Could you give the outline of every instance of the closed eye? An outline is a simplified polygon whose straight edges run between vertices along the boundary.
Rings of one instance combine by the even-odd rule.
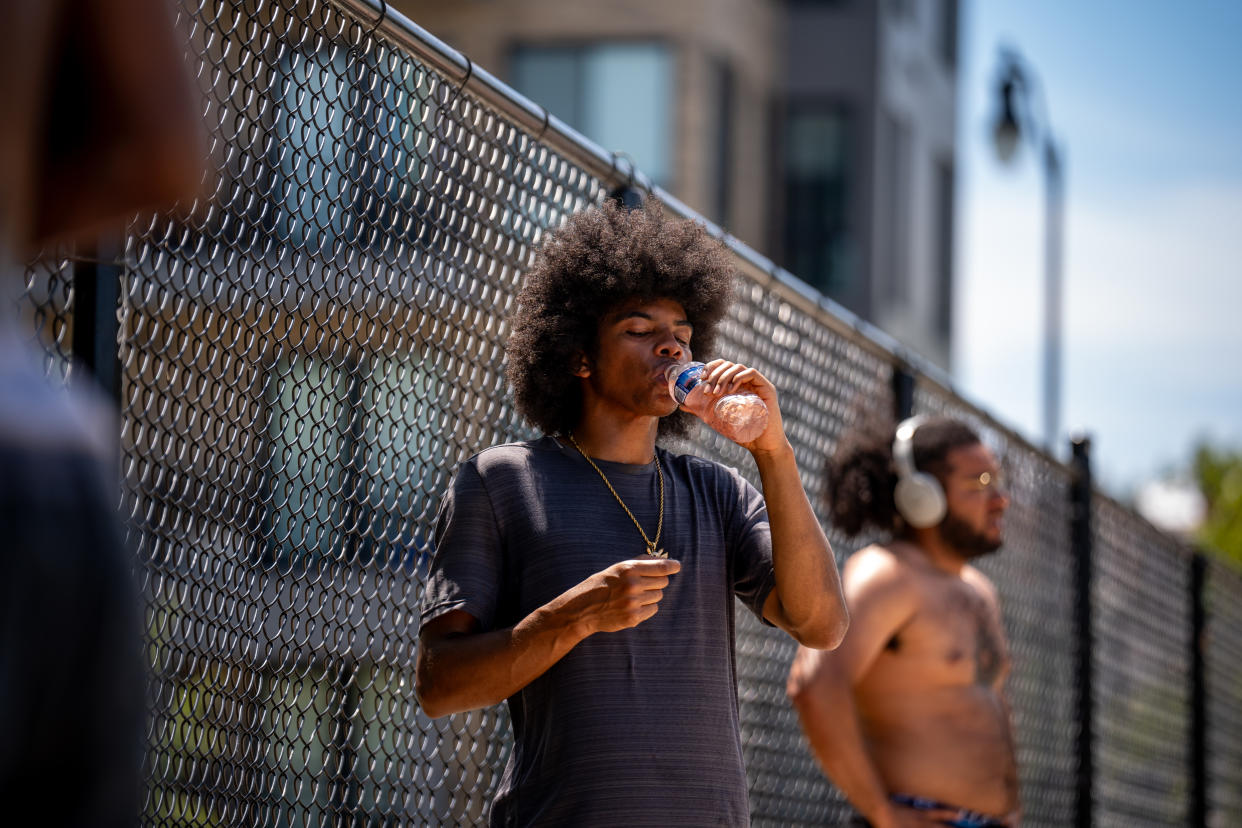
[[[651,335],[656,332],[653,330],[636,330],[633,329],[625,331],[627,335],[635,338],[643,338]],[[675,335],[676,341],[684,347],[689,347],[690,343],[690,337],[683,335],[679,336]]]

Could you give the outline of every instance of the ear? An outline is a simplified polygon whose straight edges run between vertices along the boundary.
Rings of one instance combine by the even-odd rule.
[[[580,351],[571,359],[571,373],[576,376],[581,378],[585,378],[589,377],[591,373],[589,360],[585,353]]]

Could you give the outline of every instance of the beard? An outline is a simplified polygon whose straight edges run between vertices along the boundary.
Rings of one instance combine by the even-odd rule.
[[[971,559],[993,553],[1001,547],[1002,541],[988,536],[974,529],[964,521],[952,514],[948,514],[940,524],[939,529],[942,539],[960,553],[967,559]]]

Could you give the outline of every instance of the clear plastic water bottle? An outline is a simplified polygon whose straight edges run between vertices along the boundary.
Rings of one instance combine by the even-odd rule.
[[[722,435],[740,444],[750,443],[766,429],[769,414],[766,404],[755,393],[743,392],[728,394],[714,399],[699,388],[705,363],[698,362],[680,362],[668,367],[666,372],[670,393],[674,400],[697,416]]]

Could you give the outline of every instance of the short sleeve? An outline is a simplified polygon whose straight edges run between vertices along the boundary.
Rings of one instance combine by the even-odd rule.
[[[737,505],[730,523],[729,540],[734,594],[764,623],[770,623],[763,617],[763,608],[769,594],[775,585],[775,575],[772,560],[772,541],[768,514],[762,494],[733,469],[727,469],[728,479],[732,486]]]
[[[492,504],[475,462],[471,460],[461,465],[441,503],[434,531],[434,551],[423,596],[420,622],[424,624],[450,611],[463,610],[478,620],[483,630],[490,629],[494,620],[503,568],[503,548]]]

